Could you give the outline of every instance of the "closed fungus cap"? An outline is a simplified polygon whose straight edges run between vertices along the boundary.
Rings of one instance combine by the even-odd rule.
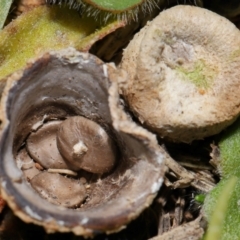
[[[157,145],[156,137],[146,130],[138,126],[128,118],[119,105],[118,88],[110,89],[117,84],[112,84],[108,78],[109,67],[93,55],[79,52],[71,48],[57,52],[47,53],[37,59],[30,62],[25,69],[11,75],[8,79],[1,101],[1,118],[3,131],[0,142],[0,169],[2,197],[6,200],[15,214],[25,221],[41,225],[49,232],[72,232],[78,235],[90,236],[105,232],[109,233],[119,231],[129,222],[140,214],[152,201],[160,188],[163,178],[162,162],[166,153]],[[101,143],[104,138],[106,146],[96,152],[96,156],[87,159],[83,166],[89,166],[93,171],[88,172],[83,169],[81,164],[72,166],[72,161],[82,161],[81,155],[87,154],[96,143]],[[73,134],[76,128],[79,130],[79,119],[89,125],[93,125],[95,131],[89,130],[85,124],[82,133],[89,134],[83,141],[80,132]],[[72,154],[68,156],[63,153],[68,145],[78,153],[79,158],[75,159]],[[66,166],[61,168],[57,165],[51,165],[59,160],[58,155],[62,153]],[[37,151],[36,157],[32,151],[42,147],[37,144],[44,140],[45,153]],[[104,155],[104,151],[110,151],[109,155],[115,155],[109,161],[108,156],[102,156],[99,151]],[[42,161],[42,158],[56,156],[49,162]],[[32,172],[26,172],[26,165],[29,161]],[[63,146],[58,146],[57,139],[64,140]],[[103,166],[100,171],[94,171],[100,169],[103,160]],[[61,126],[65,129],[62,135]],[[100,132],[105,134],[98,137]],[[65,131],[66,125],[69,131]],[[72,124],[73,120],[77,125]],[[87,141],[88,137],[92,141]],[[72,138],[73,142],[68,140]],[[53,148],[47,145],[51,144]]]
[[[137,34],[125,50],[121,66],[128,73],[128,77],[123,87],[123,93],[132,111],[136,114],[140,121],[152,130],[156,131],[160,136],[169,138],[177,141],[190,142],[195,139],[200,139],[217,133],[233,122],[239,114],[240,106],[239,90],[240,86],[240,32],[233,24],[226,19],[208,10],[196,7],[179,5],[164,11]]]

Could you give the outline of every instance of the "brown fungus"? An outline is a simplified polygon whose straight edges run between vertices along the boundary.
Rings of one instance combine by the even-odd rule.
[[[120,106],[115,82],[111,83],[108,78],[108,73],[111,68],[91,54],[79,52],[72,48],[61,51],[48,53],[29,63],[24,70],[19,71],[9,77],[1,101],[1,119],[3,129],[0,144],[0,161],[1,193],[15,214],[25,221],[41,225],[49,232],[60,231],[65,232],[70,231],[78,235],[91,236],[97,233],[119,231],[129,222],[140,214],[150,204],[160,188],[163,178],[163,170],[162,163],[166,153],[158,146],[155,136],[135,124],[123,111]],[[66,169],[54,169],[50,168],[42,171],[28,182],[17,161],[20,151],[25,148],[34,131],[38,131],[51,121],[70,119],[75,116],[81,116],[100,125],[111,139],[110,143],[114,156],[113,160],[109,161],[106,168],[108,172],[101,175],[79,170],[75,176],[69,175],[65,176],[64,172],[72,171],[70,167]],[[52,200],[44,199],[40,192],[45,192],[45,196],[56,194],[55,198],[62,199],[66,186],[58,181],[55,185],[59,191],[50,191],[54,176],[62,179],[67,177],[71,181],[77,182],[85,187],[84,192],[80,186],[79,195],[79,201],[75,201],[67,207],[52,203]],[[52,174],[46,184],[43,181],[48,174]],[[89,149],[88,142],[84,142],[88,154]],[[40,181],[34,188],[30,185]],[[81,204],[79,206],[71,207],[75,204]],[[63,199],[63,203],[69,201]],[[98,156],[101,161],[102,156]]]
[[[121,81],[125,81],[122,88],[123,94],[131,109],[143,124],[161,136],[177,141],[190,142],[196,139],[200,139],[218,133],[233,122],[240,113],[240,100],[239,96],[240,82],[240,32],[230,21],[208,10],[192,6],[183,6],[179,5],[161,12],[153,21],[148,23],[132,40],[125,50],[121,66],[129,75]]]
[[[25,148],[23,148],[23,149],[19,151],[17,155],[16,160],[18,167],[18,168],[22,170],[25,178],[29,181],[35,176],[40,173],[40,170],[37,168],[35,163],[28,154]]]
[[[76,117],[71,117],[64,121],[59,128],[57,136],[58,149],[69,165],[69,167],[75,170],[83,169],[89,172],[101,174],[108,172],[112,169],[115,163],[116,159],[116,152],[114,148],[113,141],[105,130],[98,124],[93,121],[83,117],[79,116],[74,116]]]
[[[45,168],[49,168],[64,169],[68,168],[67,164],[66,164],[58,150],[57,146],[56,135],[57,132],[59,127],[62,122],[63,121],[49,121],[49,122],[45,124],[39,129],[35,132],[32,132],[28,138],[26,142],[26,146],[29,153],[32,158],[41,165]]]
[[[83,202],[86,197],[86,190],[84,186],[78,181],[73,179],[67,178],[57,173],[42,172],[35,176],[31,181],[31,185],[41,196],[49,201],[49,202],[66,207],[77,207]]]

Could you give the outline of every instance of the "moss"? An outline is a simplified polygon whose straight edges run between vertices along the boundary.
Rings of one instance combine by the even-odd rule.
[[[211,85],[216,74],[216,70],[212,69],[206,65],[205,61],[203,60],[198,60],[194,65],[192,69],[188,69],[183,67],[184,66],[178,66],[176,69],[176,70],[183,78],[185,80],[189,81],[199,88],[208,89]]]
[[[194,199],[197,203],[202,204],[203,204],[206,196],[205,194],[199,194],[195,196]]]

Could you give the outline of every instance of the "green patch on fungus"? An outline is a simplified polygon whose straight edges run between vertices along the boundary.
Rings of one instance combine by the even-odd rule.
[[[156,35],[157,38],[161,38],[163,34],[161,30],[158,28],[157,27],[154,31],[154,37]]]
[[[175,44],[176,43],[176,39],[175,41],[171,36],[167,36],[165,33],[163,37],[162,35],[162,41],[167,45],[171,46]]]
[[[238,48],[238,49],[234,51],[230,54],[229,61],[230,62],[231,62],[236,58],[240,57],[240,48]]]
[[[216,74],[214,70],[209,68],[203,60],[199,60],[194,64],[193,68],[189,69],[190,68],[187,69],[182,66],[177,67],[176,69],[179,74],[185,79],[183,80],[187,80],[194,84],[195,86],[199,88],[208,89],[211,85],[213,81],[213,79]]]

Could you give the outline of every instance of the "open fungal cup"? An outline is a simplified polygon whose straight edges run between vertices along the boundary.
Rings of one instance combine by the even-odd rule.
[[[111,84],[108,78],[108,66],[91,54],[81,53],[71,48],[61,51],[48,53],[29,63],[25,69],[15,73],[8,78],[7,85],[4,91],[1,103],[1,110],[2,132],[0,146],[0,170],[2,195],[17,216],[27,222],[31,222],[44,226],[48,232],[61,231],[71,231],[78,235],[91,236],[98,233],[119,231],[130,221],[135,218],[150,204],[161,186],[163,175],[162,161],[165,153],[160,149],[154,136],[131,121],[121,109],[118,99],[117,91],[111,90],[110,103],[109,108],[108,92]]]
[[[196,7],[179,5],[164,11],[137,34],[125,50],[121,66],[129,75],[125,79],[121,79],[123,95],[131,109],[141,122],[146,126],[160,135],[176,141],[190,142],[195,139],[199,139],[216,134],[229,125],[236,119],[240,111],[240,100],[239,96],[240,82],[240,32],[233,24],[226,19],[208,10]]]

